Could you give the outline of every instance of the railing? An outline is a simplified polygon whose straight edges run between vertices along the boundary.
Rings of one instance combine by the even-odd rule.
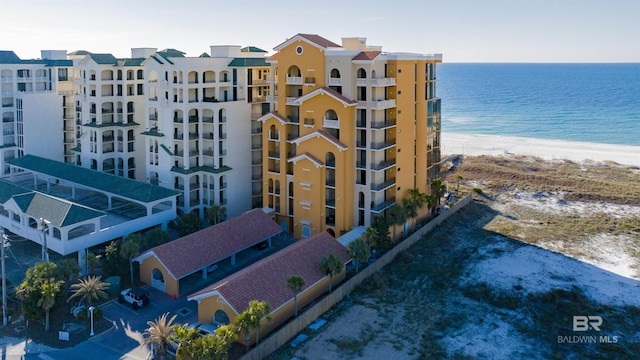
[[[383,170],[390,167],[394,166],[396,162],[394,161],[396,160],[386,160],[376,163],[371,163],[370,165],[372,170],[376,171]]]
[[[385,141],[381,142],[372,142],[370,145],[371,149],[374,150],[382,150],[396,145],[395,141]]]
[[[328,186],[331,187],[335,187],[335,178],[327,178],[325,183],[327,187]]]
[[[331,86],[341,86],[342,84],[341,78],[336,78],[330,77],[328,80],[328,85]]]
[[[371,123],[371,128],[374,129],[381,129],[396,126],[396,119],[389,119],[387,120],[386,120],[374,122]]]
[[[266,98],[266,101],[269,102],[277,102],[278,100],[278,96],[270,95],[269,94]]]
[[[299,117],[297,116],[293,116],[289,115],[288,117],[287,115],[287,118],[291,124],[292,123],[299,124]]]
[[[252,128],[251,130],[251,134],[261,134],[262,132],[262,128],[260,127],[256,128]]]
[[[273,158],[279,159],[280,157],[280,152],[278,151],[269,151],[268,153],[268,157]]]
[[[198,139],[200,134],[196,132],[197,133],[191,133],[190,131],[189,135],[189,139],[191,140]]]
[[[396,181],[395,178],[379,183],[373,184],[371,184],[371,190],[374,191],[381,191],[389,187],[394,185]]]
[[[211,117],[203,116],[202,121],[202,122],[207,123],[213,123],[214,119],[214,118],[212,115]]]
[[[335,198],[327,198],[325,202],[325,204],[326,206],[335,207]]]
[[[296,77],[286,75],[286,85],[302,85],[302,77]]]
[[[179,134],[174,134],[174,139],[177,140],[183,140],[183,134],[181,133],[177,133]]]
[[[226,123],[227,119],[226,116],[222,116],[219,118],[219,122],[222,123]]]
[[[194,123],[198,122],[198,116],[194,115],[190,115],[188,119],[189,124],[190,123]]]
[[[381,212],[395,204],[395,197],[390,198],[378,203],[372,202],[372,206],[371,211],[374,212]]]
[[[391,108],[396,106],[396,104],[395,99],[391,99],[389,100],[385,100],[363,101],[358,101],[357,106],[359,108],[366,108],[368,107],[374,110],[379,110]]]
[[[395,86],[396,84],[396,79],[394,78],[375,78],[371,79],[371,85],[374,86]]]
[[[286,105],[295,105],[294,102],[297,97],[286,97]]]
[[[184,122],[183,117],[174,117],[173,122],[176,123],[182,123]]]
[[[339,120],[324,118],[323,125],[326,128],[334,128],[339,129]]]

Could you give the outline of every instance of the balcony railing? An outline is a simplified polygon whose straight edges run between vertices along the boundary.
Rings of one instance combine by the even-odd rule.
[[[302,85],[302,77],[296,77],[286,75],[286,85]]]
[[[297,97],[286,97],[286,105],[295,105],[294,102]]]
[[[280,152],[278,151],[269,151],[268,153],[268,157],[278,159],[280,158]]]
[[[325,184],[327,185],[325,186],[331,187],[335,187],[335,178],[327,178]]]
[[[391,167],[395,165],[396,163],[395,159],[393,160],[387,160],[376,163],[371,163],[371,169],[375,171],[379,171],[384,170]]]
[[[251,130],[251,134],[261,134],[262,132],[262,128],[260,127],[256,127],[258,128],[252,128]]]
[[[332,119],[324,118],[323,125],[326,128],[332,128],[339,129],[339,120],[335,119]]]
[[[326,206],[333,207],[335,207],[335,198],[327,198],[325,202]]]
[[[214,117],[213,116],[207,117],[208,116],[203,116],[202,121],[205,123],[213,123],[214,119]]]
[[[382,191],[392,186],[396,183],[395,178],[388,180],[383,182],[375,183],[371,185],[371,190],[374,191]]]
[[[383,129],[391,127],[396,126],[396,119],[390,119],[386,120],[373,122],[371,124],[371,128],[374,129]]]
[[[173,122],[176,123],[182,123],[184,122],[183,117],[174,117]]]
[[[396,106],[396,102],[394,98],[389,100],[385,100],[363,101],[358,101],[357,106],[357,108],[365,108],[369,107],[373,110],[380,110],[392,108]]]
[[[371,149],[374,150],[383,150],[396,145],[395,141],[385,141],[381,142],[372,142],[370,145]]]
[[[379,213],[387,209],[395,204],[395,197],[391,197],[391,198],[385,200],[381,202],[373,202],[372,205],[371,211]]]
[[[341,86],[342,84],[341,78],[336,78],[330,77],[328,80],[328,85],[331,86]]]
[[[194,123],[198,122],[198,116],[196,115],[190,115],[188,119],[189,123]]]

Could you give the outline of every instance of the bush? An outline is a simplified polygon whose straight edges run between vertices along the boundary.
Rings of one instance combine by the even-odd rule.
[[[478,194],[482,194],[483,192],[484,191],[480,188],[475,187],[471,190],[475,193]]]

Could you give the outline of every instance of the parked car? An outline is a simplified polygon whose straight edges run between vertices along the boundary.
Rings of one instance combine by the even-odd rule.
[[[130,289],[130,288],[122,291],[120,294],[118,299],[120,303],[126,302],[132,305],[133,309],[138,309],[146,305],[150,302],[150,297],[148,291],[140,288],[136,289]]]

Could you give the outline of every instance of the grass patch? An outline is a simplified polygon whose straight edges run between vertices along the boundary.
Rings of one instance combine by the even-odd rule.
[[[376,339],[377,335],[376,331],[370,326],[368,326],[361,331],[359,338],[356,339],[350,338],[330,339],[329,342],[333,343],[342,353],[351,356],[357,355],[358,356],[362,356],[363,349],[372,341]]]

